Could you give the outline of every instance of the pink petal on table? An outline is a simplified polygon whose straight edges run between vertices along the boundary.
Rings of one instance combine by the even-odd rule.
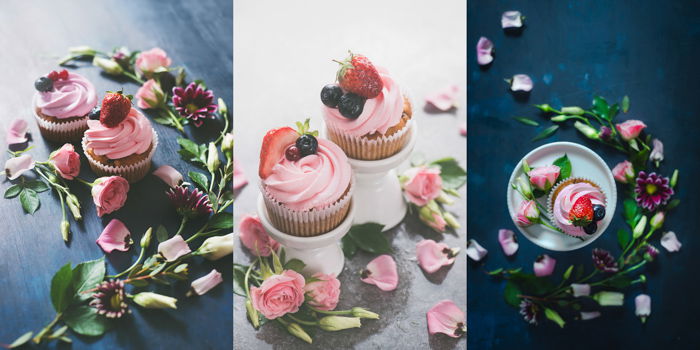
[[[380,255],[380,256],[369,262],[366,268],[362,273],[361,280],[366,283],[375,285],[380,289],[384,291],[391,291],[397,288],[399,278],[398,276],[396,264],[393,258],[389,255]]]
[[[480,37],[479,41],[478,41],[476,49],[477,53],[477,60],[480,65],[487,65],[489,64],[494,60],[492,55],[493,51],[493,44],[488,38],[484,37]]]
[[[512,92],[521,91],[528,92],[532,90],[534,84],[532,80],[528,75],[524,74],[515,74],[510,81],[510,88]]]
[[[651,300],[649,295],[643,294],[639,294],[635,299],[635,315],[643,319],[641,320],[644,322],[646,318],[650,315],[651,311]]]
[[[518,11],[507,11],[502,14],[501,23],[503,29],[512,28],[518,28],[522,27],[522,14]]]
[[[245,176],[243,171],[241,168],[240,164],[234,158],[233,165],[233,189],[236,190],[240,189],[248,183],[248,181]]]
[[[195,294],[202,295],[206,293],[212,289],[223,281],[221,273],[214,269],[212,269],[210,273],[193,281],[191,284],[191,287]]]
[[[428,273],[433,273],[440,269],[443,266],[451,265],[454,262],[456,257],[453,255],[453,251],[450,247],[443,243],[438,243],[433,240],[422,240],[416,244],[416,254],[419,264],[424,271]]]
[[[467,124],[468,123],[464,122],[460,124],[459,129],[460,135],[465,136],[467,136]]]
[[[122,251],[128,251],[132,243],[130,232],[123,222],[117,219],[112,219],[103,230],[96,242],[105,253],[110,253],[115,250]]]
[[[475,261],[479,261],[484,257],[487,255],[488,251],[480,245],[473,239],[469,239],[467,243],[466,253],[468,257]]]
[[[500,229],[498,233],[498,239],[501,246],[504,252],[507,256],[511,256],[517,252],[519,245],[516,237],[513,231],[505,229]]]
[[[538,256],[534,263],[534,271],[536,276],[541,277],[547,276],[551,275],[554,269],[557,261],[546,254],[542,255]]]
[[[425,99],[427,103],[432,105],[439,110],[443,111],[447,111],[455,107],[456,107],[457,99],[459,95],[460,89],[458,85],[452,85],[437,91],[436,91],[426,96]]]
[[[165,241],[161,242],[158,246],[158,251],[166,260],[170,262],[175,260],[182,256],[187,254],[191,252],[190,248],[181,235],[175,235],[175,236]]]
[[[27,141],[26,135],[28,128],[28,124],[26,120],[17,118],[11,122],[6,134],[6,140],[7,144],[19,144],[23,143]]]
[[[594,311],[590,312],[581,312],[581,320],[589,320],[597,318],[601,316],[601,313],[597,311]]]
[[[442,300],[432,307],[426,314],[429,333],[431,335],[438,333],[442,333],[454,338],[458,338],[466,333],[466,314],[450,300]]]
[[[183,180],[183,175],[173,167],[168,165],[162,165],[152,173],[156,176],[162,180],[166,184],[170,187],[173,188],[179,185]]]
[[[13,157],[7,160],[5,164],[5,173],[9,180],[13,180],[16,179],[25,172],[30,170],[34,168],[35,162],[30,154],[24,154],[17,157]]]
[[[674,252],[679,251],[682,245],[678,240],[675,233],[671,231],[670,231],[663,234],[660,240],[661,245],[669,252]]]

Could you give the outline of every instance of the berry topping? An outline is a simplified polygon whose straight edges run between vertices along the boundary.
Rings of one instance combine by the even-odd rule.
[[[350,119],[354,119],[358,118],[361,114],[363,110],[366,99],[356,94],[352,93],[347,93],[340,97],[338,104],[338,109],[341,114],[345,117]]]
[[[341,88],[347,91],[355,93],[366,98],[372,98],[376,97],[381,93],[383,86],[382,80],[377,70],[366,56],[350,53],[349,57],[345,60],[341,62],[337,61],[341,66],[337,74],[337,79]]]
[[[323,104],[329,107],[334,108],[338,105],[339,100],[343,93],[342,89],[337,85],[333,84],[329,84],[324,86],[320,94]]]
[[[58,73],[58,78],[62,80],[67,80],[69,76],[69,75],[68,71],[64,69]]]
[[[59,79],[59,73],[55,71],[52,71],[46,76],[53,81],[55,81]]]
[[[260,156],[259,175],[261,179],[267,178],[271,173],[274,166],[286,155],[286,151],[290,145],[294,145],[298,137],[299,139],[299,133],[290,127],[283,127],[281,128],[271,130],[264,136]]]
[[[318,146],[318,141],[313,135],[309,134],[302,134],[296,141],[296,146],[299,150],[302,158],[303,157],[313,154],[316,154]]]
[[[286,149],[285,154],[286,159],[293,162],[298,160],[302,158],[301,153],[299,149],[296,145],[292,145]]]
[[[597,205],[593,205],[594,216],[594,220],[597,221],[598,221],[602,220],[605,216],[605,208],[603,205],[595,204]]]
[[[594,218],[593,207],[589,196],[586,195],[579,198],[574,204],[569,214],[569,218],[574,226],[584,227],[588,225],[592,222]]]
[[[45,92],[49,91],[53,89],[53,80],[47,77],[41,77],[35,81],[34,85],[36,90],[40,91],[41,92]]]
[[[587,225],[584,227],[584,231],[585,233],[590,235],[594,234],[597,230],[597,223],[595,222],[591,222],[591,223]]]
[[[97,106],[93,108],[88,115],[89,119],[92,120],[99,120],[100,118],[100,113],[101,111],[100,106]]]
[[[108,92],[103,99],[100,115],[100,122],[107,127],[114,127],[120,124],[128,115],[132,105],[130,97],[123,94],[121,90],[116,92]]]

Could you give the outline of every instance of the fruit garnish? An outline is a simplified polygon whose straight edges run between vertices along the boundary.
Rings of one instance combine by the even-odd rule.
[[[301,157],[303,157],[317,153],[318,143],[317,139],[313,135],[309,134],[302,134],[296,141],[296,146],[299,150],[301,154]]]
[[[263,139],[260,155],[259,175],[261,179],[267,178],[271,173],[273,167],[282,159],[290,145],[294,145],[300,134],[291,127],[283,127],[281,128],[273,129],[267,132]]]
[[[46,76],[53,81],[59,80],[59,79],[63,80],[67,80],[69,76],[69,75],[68,71],[64,69],[64,70],[59,71],[61,72],[52,71]]]
[[[125,96],[121,90],[116,92],[108,92],[103,99],[102,106],[99,119],[102,124],[108,127],[114,127],[120,124],[129,114],[132,105],[130,97],[126,95]]]
[[[361,114],[363,110],[366,99],[359,95],[352,93],[347,93],[340,97],[338,105],[338,109],[341,114],[345,117],[350,119],[354,119],[358,118]]]
[[[593,205],[594,216],[594,220],[597,221],[598,221],[602,220],[605,216],[605,208],[603,205],[597,204],[595,205]]]
[[[592,222],[594,218],[593,207],[589,196],[585,195],[577,199],[569,213],[569,218],[574,226],[584,227],[588,225]]]
[[[596,222],[592,222],[590,223],[584,227],[584,231],[585,233],[590,235],[594,234],[597,230],[597,224]]]
[[[302,158],[301,153],[298,147],[295,144],[288,147],[285,152],[285,156],[287,160],[292,161],[296,161]]]
[[[334,108],[338,105],[339,100],[343,93],[342,89],[336,84],[328,84],[323,87],[320,96],[323,104],[329,107]]]
[[[341,88],[346,91],[355,93],[366,98],[373,98],[378,96],[382,92],[383,84],[381,77],[376,69],[367,57],[358,54],[354,54],[349,51],[349,56],[343,61],[334,61],[342,65],[337,73],[337,79]]]
[[[55,71],[52,71],[46,76],[53,81],[54,81],[58,80],[59,76],[59,73]]]
[[[47,77],[40,77],[35,81],[34,85],[36,90],[41,92],[45,92],[49,91],[53,89],[53,80]]]
[[[67,80],[69,76],[69,75],[68,71],[64,69],[58,73],[58,78],[62,80]]]
[[[89,112],[88,116],[90,120],[99,120],[100,118],[101,110],[100,106],[96,106]]]

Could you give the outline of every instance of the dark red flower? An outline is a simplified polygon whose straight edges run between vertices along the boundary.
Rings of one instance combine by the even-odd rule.
[[[119,318],[129,312],[124,289],[124,284],[122,280],[111,280],[102,282],[97,288],[97,290],[93,295],[89,305],[97,309],[97,313],[108,318]]]
[[[166,193],[180,215],[190,218],[194,218],[203,215],[208,215],[213,211],[208,196],[198,189],[191,190],[187,187],[183,186],[177,186],[167,191]]]
[[[205,90],[202,85],[192,82],[186,88],[178,87],[174,87],[172,101],[176,110],[181,116],[191,120],[193,124],[197,127],[201,126],[206,118],[213,118],[218,107],[215,101],[214,93],[210,90]]]
[[[613,273],[619,271],[618,265],[611,253],[603,249],[595,248],[593,250],[592,257],[594,265],[597,269],[604,272]]]
[[[654,172],[647,175],[644,171],[640,171],[636,180],[636,185],[635,189],[636,197],[636,201],[639,206],[649,211],[654,211],[658,206],[667,204],[674,191],[669,184],[669,178],[658,175]]]

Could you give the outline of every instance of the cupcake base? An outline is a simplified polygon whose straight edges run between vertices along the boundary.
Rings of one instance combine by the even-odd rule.
[[[113,165],[109,165],[102,162],[92,156],[87,147],[87,141],[85,137],[83,137],[82,142],[83,151],[93,172],[99,176],[123,176],[129,183],[133,183],[139,181],[149,173],[152,159],[158,144],[158,136],[154,129],[152,143],[147,155],[143,158],[131,164]]]
[[[76,142],[80,141],[84,133],[88,128],[87,122],[88,118],[87,116],[68,118],[64,120],[44,115],[38,110],[34,108],[34,116],[42,136],[49,141],[60,142]]]

